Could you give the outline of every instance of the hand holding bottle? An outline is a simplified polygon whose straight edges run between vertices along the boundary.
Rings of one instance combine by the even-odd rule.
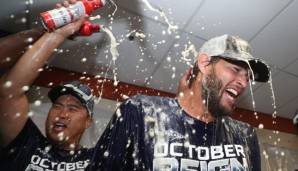
[[[40,14],[42,19],[43,26],[49,31],[51,31],[62,26],[72,22],[77,21],[80,17],[85,16],[89,16],[96,9],[101,7],[105,5],[105,0],[83,0],[79,1],[71,0],[71,1],[67,2],[69,1],[64,2],[64,7],[60,4],[57,6],[61,8],[59,8],[44,12]]]

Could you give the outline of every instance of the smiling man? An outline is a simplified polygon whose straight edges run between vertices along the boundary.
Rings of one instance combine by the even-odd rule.
[[[33,122],[30,117],[30,112],[28,99],[25,92],[28,88],[39,75],[40,70],[51,56],[55,48],[59,47],[68,37],[79,31],[86,18],[83,17],[77,21],[66,25],[51,32],[44,33],[18,60],[10,70],[0,77],[0,166],[1,170],[23,171],[40,170],[87,170],[90,165],[93,161],[92,159],[93,149],[87,149],[80,146],[80,140],[83,133],[92,123],[93,107],[94,103],[91,89],[86,85],[79,81],[71,81],[53,88],[49,91],[48,95],[52,102],[52,105],[48,113],[46,121],[46,136],[43,135],[39,129]],[[63,6],[69,6],[69,2],[65,1]],[[77,1],[70,1],[71,4]],[[21,39],[17,41],[25,41]]]
[[[48,116],[46,122],[46,133],[47,137],[51,140],[53,144],[57,144],[61,148],[68,150],[75,150],[80,149],[80,140],[82,135],[86,129],[90,127],[92,120],[94,102],[91,90],[88,86],[84,84],[79,81],[72,81],[53,88],[49,91],[48,95],[51,100],[53,104],[48,113]]]
[[[173,171],[188,170],[211,171],[219,170],[234,171],[259,171],[261,166],[258,142],[255,131],[250,125],[232,119],[228,116],[233,112],[237,100],[247,87],[251,78],[256,81],[267,82],[270,74],[268,66],[261,60],[253,57],[250,53],[250,48],[247,42],[237,37],[226,35],[208,40],[202,47],[189,76],[185,76],[180,82],[182,90],[177,98],[153,97],[139,95],[129,99],[119,107],[96,147],[100,162],[98,164],[101,170],[169,170]]]

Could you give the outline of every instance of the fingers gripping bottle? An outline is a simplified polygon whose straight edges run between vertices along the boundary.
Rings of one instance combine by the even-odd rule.
[[[82,1],[78,1],[74,4],[72,4],[68,7],[67,8],[63,7],[44,12],[40,14],[42,19],[42,23],[46,30],[51,31],[55,29],[60,27],[77,20],[82,16],[87,15],[89,16],[96,9],[100,8],[104,6],[106,2],[105,0],[80,0]]]

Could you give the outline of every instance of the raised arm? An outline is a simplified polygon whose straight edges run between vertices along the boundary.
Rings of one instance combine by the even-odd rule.
[[[37,78],[39,74],[38,69],[42,68],[53,52],[53,50],[59,46],[66,38],[78,31],[82,24],[85,18],[81,18],[79,21],[69,24],[65,26],[50,33],[46,33],[31,46],[21,57],[11,69],[10,71],[3,75],[0,79],[0,146],[3,147],[7,145],[17,136],[24,126],[28,118],[29,104],[26,96],[24,93],[26,87],[31,85],[33,81]]]
[[[0,62],[0,68],[2,69],[6,69],[12,67],[21,56],[24,52],[26,47],[33,43],[37,40],[43,35],[44,31],[42,28],[36,28],[32,29],[23,31],[4,37],[0,38],[0,55],[1,53]]]

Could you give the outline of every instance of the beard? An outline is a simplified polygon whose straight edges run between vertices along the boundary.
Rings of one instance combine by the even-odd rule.
[[[220,104],[220,100],[222,96],[221,90],[223,85],[221,80],[216,77],[215,73],[213,68],[211,74],[207,75],[208,76],[204,78],[202,82],[202,99],[204,99],[206,103],[205,102],[208,111],[210,112],[213,117],[217,118],[229,115],[233,112],[229,110]]]

